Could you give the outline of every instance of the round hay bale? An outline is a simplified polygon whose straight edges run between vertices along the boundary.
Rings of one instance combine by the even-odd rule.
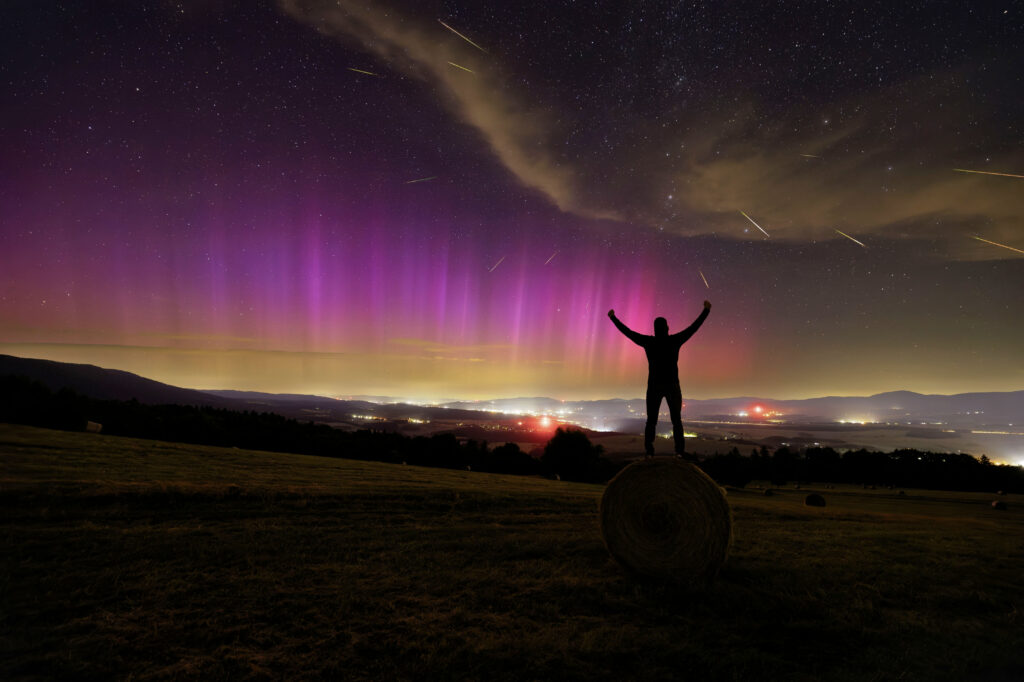
[[[1004,494],[1006,493],[1002,490],[998,490],[1000,491],[997,491],[997,495],[1002,496],[1006,495]]]
[[[628,571],[647,577],[678,582],[711,580],[725,561],[731,542],[731,511],[720,487],[698,467],[676,458],[639,460],[619,472],[608,484],[601,500],[600,517],[602,536],[609,553]]]
[[[998,510],[1006,510],[1006,503],[1000,500],[996,500],[991,502],[991,508]]]
[[[825,507],[826,505],[825,499],[820,495],[816,493],[812,493],[807,495],[805,499],[805,506],[821,507]]]
[[[772,489],[765,489],[763,493],[764,496],[773,496],[774,494]]]

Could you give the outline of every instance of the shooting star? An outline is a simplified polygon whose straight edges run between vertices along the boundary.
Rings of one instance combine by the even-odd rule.
[[[488,272],[492,272],[505,260],[505,256],[503,256],[490,268],[489,268]]]
[[[758,224],[743,211],[739,211],[742,215],[763,233],[767,238],[771,236]]]
[[[706,278],[700,269],[698,271],[707,289],[711,289]]]
[[[475,72],[465,67],[450,61],[446,62],[453,67],[454,67],[475,75]]]
[[[347,67],[348,70],[355,72],[372,76],[376,77],[380,77],[378,74],[364,70],[356,68],[351,67]]]
[[[1019,249],[1009,246],[988,240],[974,235],[973,238],[980,241],[1013,251],[1019,253],[1024,254],[1024,250]]]
[[[1009,177],[1018,178],[1024,178],[1024,175],[1004,173],[962,169],[955,168],[952,170],[959,172],[965,173],[984,174],[989,175]]]
[[[544,265],[546,265],[550,263],[559,252],[559,251],[555,250],[557,251],[553,252],[551,256],[545,261]]]
[[[488,54],[486,50],[444,22],[440,20],[438,20],[441,25],[467,42],[486,54]]]
[[[866,245],[849,235],[837,229],[833,230],[839,234],[846,238],[863,247],[863,248],[867,248]]]
[[[800,156],[808,158],[821,158],[820,156],[816,155],[805,154],[801,153]]]
[[[403,184],[411,184],[429,181],[437,178],[439,176],[431,176],[428,177],[407,181]]]

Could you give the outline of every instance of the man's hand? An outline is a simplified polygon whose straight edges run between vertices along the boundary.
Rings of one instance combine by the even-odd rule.
[[[703,304],[704,309],[709,310],[710,310],[711,306],[711,303],[707,300],[705,300]]]
[[[615,318],[615,314],[613,309],[608,310],[608,314],[609,318],[613,319]]]

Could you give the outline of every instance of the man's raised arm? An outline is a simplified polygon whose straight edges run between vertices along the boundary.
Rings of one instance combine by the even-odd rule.
[[[638,333],[630,329],[615,316],[614,310],[609,310],[608,316],[619,330],[622,333],[635,343],[638,345],[643,345],[644,335]]]
[[[671,337],[678,339],[680,343],[684,343],[699,329],[706,319],[710,311],[711,305],[709,301],[705,300],[704,303],[704,308],[702,312],[690,326],[680,332],[676,333]]]

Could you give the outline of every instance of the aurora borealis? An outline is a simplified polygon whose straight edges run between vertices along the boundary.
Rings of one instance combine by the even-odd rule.
[[[120,368],[180,386],[339,395],[378,394],[427,399],[545,395],[567,399],[639,396],[645,376],[644,356],[608,323],[607,309],[642,333],[662,314],[675,332],[693,321],[707,297],[715,309],[679,357],[684,395],[694,397],[855,395],[902,389],[935,394],[1024,388],[1024,256],[990,242],[1024,249],[1024,180],[955,170],[1024,174],[1023,15],[1019,6],[918,3],[656,3],[640,4],[283,2],[14,3],[5,9],[0,238],[0,352]]]

